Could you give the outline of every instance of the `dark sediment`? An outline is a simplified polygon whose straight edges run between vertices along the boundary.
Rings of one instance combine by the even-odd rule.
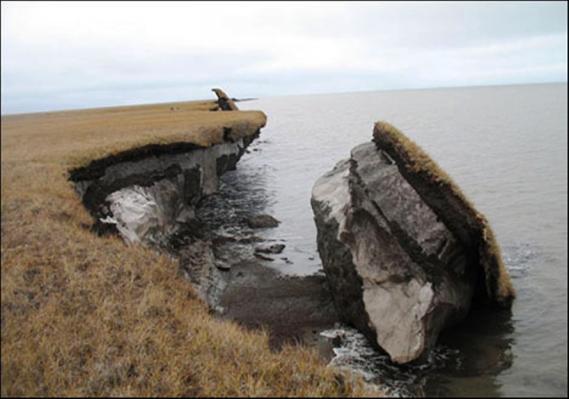
[[[256,262],[247,261],[239,263],[233,266],[227,276],[228,284],[219,301],[222,317],[237,321],[241,324],[251,328],[266,327],[269,333],[271,347],[278,348],[284,343],[295,343],[316,344],[322,341],[319,334],[323,329],[331,328],[338,319],[331,296],[328,290],[326,279],[323,275],[315,275],[303,277],[284,276],[278,272]]]

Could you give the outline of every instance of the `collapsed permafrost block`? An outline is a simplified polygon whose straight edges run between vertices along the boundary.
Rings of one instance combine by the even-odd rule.
[[[441,330],[465,318],[473,301],[508,307],[515,295],[492,231],[485,217],[476,211],[458,188],[424,151],[387,123],[379,122],[375,125],[373,142],[360,145],[352,149],[350,159],[342,161],[317,181],[313,189],[311,202],[318,232],[318,248],[338,312],[343,320],[353,325],[388,353],[395,363],[406,363],[418,359],[434,345]]]

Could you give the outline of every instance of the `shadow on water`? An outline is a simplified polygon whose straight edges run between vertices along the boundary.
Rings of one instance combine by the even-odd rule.
[[[512,347],[514,342],[512,336],[514,331],[511,312],[507,310],[491,310],[483,308],[473,308],[465,321],[441,334],[439,344],[445,346],[456,354],[449,363],[439,369],[429,377],[425,389],[426,396],[500,396],[500,385],[494,377],[511,367],[513,363]]]

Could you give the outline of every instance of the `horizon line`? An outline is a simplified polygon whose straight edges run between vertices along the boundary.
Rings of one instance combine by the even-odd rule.
[[[244,99],[258,100],[265,98],[285,97],[306,96],[329,95],[340,95],[354,93],[387,92],[412,91],[473,88],[496,87],[540,85],[568,84],[567,81],[553,81],[549,82],[510,83],[500,84],[488,84],[468,85],[446,86],[421,87],[409,88],[359,90],[332,92],[323,92],[307,93],[261,96],[250,96]],[[71,108],[63,109],[56,109],[41,111],[22,112],[10,113],[0,113],[0,117],[14,116],[35,115],[40,114],[79,111],[94,110],[110,108],[116,108],[134,106],[145,106],[198,101],[209,101],[209,99],[202,99],[196,98],[194,99],[178,100],[166,101],[154,103],[118,104],[105,106]],[[215,99],[210,100],[215,102]]]

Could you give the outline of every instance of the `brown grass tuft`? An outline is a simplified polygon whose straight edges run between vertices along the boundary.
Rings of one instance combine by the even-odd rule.
[[[177,275],[176,261],[141,246],[127,246],[117,237],[97,237],[87,230],[92,221],[67,179],[69,168],[83,165],[93,159],[150,143],[187,141],[205,145],[216,144],[223,126],[246,133],[265,124],[265,116],[259,112],[208,112],[213,102],[194,102],[34,114],[2,117],[1,254],[1,396],[318,396],[361,395],[365,393],[359,380],[340,379],[309,349],[288,347],[278,354],[269,350],[266,333],[246,331],[235,324],[214,319],[196,296],[185,279]]]

